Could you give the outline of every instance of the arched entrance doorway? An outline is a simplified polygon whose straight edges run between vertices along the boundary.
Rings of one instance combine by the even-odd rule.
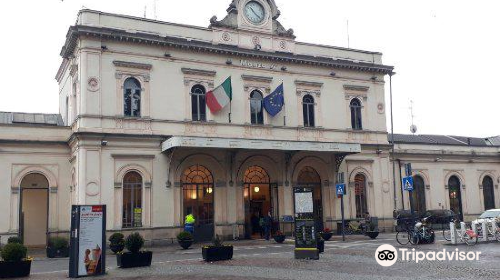
[[[49,202],[49,182],[45,176],[37,173],[27,174],[22,180],[21,185],[20,226],[19,224],[20,235],[25,245],[31,247],[38,247],[42,248],[46,246],[47,240]]]
[[[462,203],[461,188],[461,184],[460,179],[456,176],[451,176],[448,181],[449,194],[450,206],[450,210],[452,210],[457,216],[460,220],[463,220]]]
[[[270,213],[273,218],[276,218],[276,213],[277,206],[274,202],[274,198],[277,194],[276,192],[272,192],[276,189],[270,182],[270,178],[266,170],[259,166],[251,166],[245,171],[244,180],[244,189],[243,193],[245,206],[245,239],[262,238],[264,234],[264,230],[261,224],[260,220]]]
[[[416,211],[420,214],[422,214],[426,212],[426,206],[425,189],[425,185],[424,181],[422,177],[417,175],[418,176],[414,176],[414,189],[411,193],[411,197],[413,206],[415,211]]]
[[[323,230],[323,211],[322,198],[321,179],[318,173],[314,168],[310,167],[304,167],[299,174],[297,181],[298,187],[303,188],[309,188],[313,190],[313,206],[314,218],[316,222],[316,228],[319,232]]]
[[[485,176],[482,183],[483,189],[483,193],[485,210],[495,209],[495,200],[493,179],[489,176]]]
[[[183,173],[181,181],[183,192],[183,221],[187,214],[193,214],[196,220],[195,224],[194,237],[195,241],[212,241],[214,234],[214,194],[215,190],[213,177],[211,173],[206,167],[199,165],[195,165],[186,169]]]

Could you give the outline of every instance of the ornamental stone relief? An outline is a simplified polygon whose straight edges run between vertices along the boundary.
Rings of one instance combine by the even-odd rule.
[[[252,127],[248,126],[244,128],[244,134],[243,132],[244,137],[250,138],[255,137],[272,137],[273,135],[273,131],[271,128],[265,127]]]
[[[185,125],[185,132],[186,134],[207,135],[213,135],[217,134],[217,128],[215,125],[201,124],[191,123],[189,123]]]
[[[88,80],[87,85],[88,90],[92,92],[95,92],[99,90],[100,84],[98,78],[94,77],[90,77]]]
[[[116,121],[116,128],[120,129],[133,130],[142,130],[151,131],[151,123],[150,121],[140,120],[135,120],[119,119],[117,120]]]

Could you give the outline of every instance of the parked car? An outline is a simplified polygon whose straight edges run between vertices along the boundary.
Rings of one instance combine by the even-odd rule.
[[[473,223],[481,223],[486,220],[491,221],[489,220],[498,219],[500,220],[500,209],[490,209],[492,210],[488,210],[481,214],[479,218],[473,221]]]

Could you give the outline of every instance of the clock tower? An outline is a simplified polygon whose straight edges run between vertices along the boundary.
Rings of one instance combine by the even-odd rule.
[[[233,45],[243,48],[255,49],[265,51],[270,51],[293,52],[295,44],[295,37],[292,29],[285,29],[278,20],[280,13],[274,0],[233,0],[227,10],[228,14],[225,18],[219,21],[215,15],[210,21],[210,27],[214,33],[214,43],[219,44]]]

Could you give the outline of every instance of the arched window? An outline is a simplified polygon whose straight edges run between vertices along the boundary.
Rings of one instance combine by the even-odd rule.
[[[366,213],[368,212],[366,191],[366,178],[365,176],[361,174],[357,174],[355,177],[355,194],[356,214],[356,218],[364,218]]]
[[[494,186],[493,179],[489,176],[484,177],[484,178],[482,183],[483,189],[484,202],[485,210],[495,209],[495,205]]]
[[[195,121],[206,121],[206,91],[204,87],[200,85],[196,85],[192,87],[191,92],[192,114],[192,120]]]
[[[134,78],[129,78],[125,80],[124,87],[124,115],[128,117],[141,117],[141,91],[142,91],[140,82]]]
[[[424,181],[422,177],[418,175],[414,177],[414,189],[411,193],[411,197],[414,210],[421,214],[425,213],[426,209],[425,187],[425,185]]]
[[[124,177],[123,182],[123,221],[122,225],[124,229],[125,228],[142,227],[142,177],[138,172],[132,171],[127,173]]]
[[[462,205],[461,189],[461,184],[460,179],[456,176],[451,176],[448,181],[449,196],[450,204],[450,210],[451,210],[461,219],[459,220],[463,220]]]
[[[260,125],[264,125],[263,104],[263,97],[262,95],[259,91],[255,90],[251,92],[250,99],[251,119],[252,124]]]
[[[361,103],[358,98],[354,98],[351,102],[350,104],[351,116],[351,121],[352,129],[355,130],[362,130],[362,114],[361,110],[362,108]]]
[[[303,98],[303,112],[304,126],[307,127],[315,127],[315,114],[314,110],[315,104],[314,98],[310,95],[305,95]]]

